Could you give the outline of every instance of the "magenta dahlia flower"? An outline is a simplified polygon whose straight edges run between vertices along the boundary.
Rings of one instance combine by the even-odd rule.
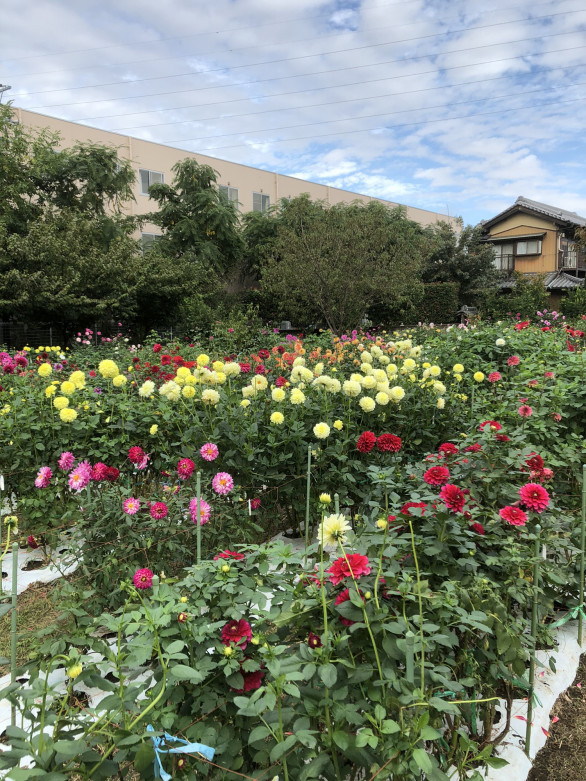
[[[151,505],[150,510],[150,514],[153,519],[157,520],[165,518],[168,514],[168,509],[167,505],[163,502],[156,502]]]
[[[99,482],[105,480],[107,473],[108,469],[107,465],[102,462],[98,462],[91,468],[90,479]]]
[[[212,487],[215,492],[220,495],[227,495],[233,488],[234,484],[233,479],[229,473],[223,472],[219,472],[214,477],[212,481]]]
[[[40,468],[37,474],[35,481],[35,486],[38,488],[45,488],[49,486],[52,475],[52,471],[49,466],[45,466]]]
[[[58,461],[58,465],[61,470],[67,473],[73,468],[76,459],[72,453],[67,451],[61,453],[61,455]]]
[[[184,458],[179,461],[177,469],[178,475],[181,480],[184,480],[190,477],[193,472],[195,468],[195,464],[190,458]]]
[[[205,500],[201,499],[200,502],[200,526],[206,523],[210,520],[211,508],[209,504]],[[197,497],[190,500],[190,514],[192,522],[196,524],[197,522]]]
[[[147,589],[152,587],[153,573],[150,569],[146,568],[141,568],[136,571],[133,578],[133,583],[137,589]]]
[[[549,505],[550,498],[548,492],[542,485],[535,483],[528,483],[519,490],[519,494],[522,504],[526,506],[528,509],[533,510],[539,513],[543,512]]]
[[[208,442],[203,445],[200,449],[200,454],[205,460],[210,462],[214,460],[218,457],[219,453],[218,447],[214,443]]]
[[[140,446],[133,446],[129,448],[128,456],[129,460],[133,463],[139,465],[144,458],[145,454],[143,450]]]
[[[82,461],[78,465],[69,475],[69,487],[73,490],[79,491],[86,487],[90,481],[91,477],[91,465],[86,461]]]

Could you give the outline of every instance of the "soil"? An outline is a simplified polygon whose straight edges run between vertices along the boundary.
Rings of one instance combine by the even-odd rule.
[[[573,685],[560,696],[551,713],[551,718],[558,717],[559,721],[549,727],[550,736],[544,748],[538,753],[527,781],[586,781],[586,713],[586,659],[584,656]]]

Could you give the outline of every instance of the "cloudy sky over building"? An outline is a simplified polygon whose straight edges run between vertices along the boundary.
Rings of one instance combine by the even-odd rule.
[[[510,0],[218,0],[77,0],[4,0],[0,38],[0,82],[13,86],[3,99],[37,112],[439,212],[462,216],[467,224],[492,216],[522,195],[586,215],[586,163],[583,140],[586,123],[586,2]]]

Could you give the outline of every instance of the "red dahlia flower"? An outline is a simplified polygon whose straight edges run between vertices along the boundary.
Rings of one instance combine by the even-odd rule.
[[[446,484],[440,492],[440,498],[444,503],[448,509],[456,513],[460,512],[463,510],[466,500],[465,495],[460,488],[453,484]]]
[[[169,365],[172,363],[172,359],[170,355],[166,354],[163,354],[160,361],[161,365],[166,366],[164,365]]]
[[[422,510],[421,517],[425,516],[425,511],[427,508],[427,504],[424,502],[418,502],[408,501],[402,506],[400,510],[401,514],[414,517],[410,511],[411,508],[418,508]]]
[[[448,482],[450,475],[448,468],[443,466],[433,466],[424,473],[423,478],[426,483],[432,486],[439,486]]]
[[[147,589],[151,587],[153,578],[153,572],[147,568],[143,568],[136,571],[133,578],[133,582],[136,588],[141,589]]]
[[[519,494],[521,501],[526,507],[539,513],[543,512],[549,505],[550,498],[548,492],[541,485],[534,483],[528,483],[520,489]]]
[[[92,467],[91,472],[90,479],[94,481],[101,481],[106,479],[107,472],[108,468],[107,465],[102,462],[98,462]]]
[[[244,682],[243,684],[243,688],[235,691],[241,693],[256,690],[262,685],[262,680],[264,673],[263,669],[253,672],[247,673],[242,671],[242,668],[240,671],[243,677]]]
[[[119,470],[115,467],[107,467],[105,475],[105,480],[111,483],[116,482],[120,474]]]
[[[454,444],[447,442],[449,443],[443,443],[438,449],[438,453],[443,456],[452,455],[458,454],[459,450]]]
[[[350,600],[349,588],[346,588],[336,597],[335,602],[336,606]],[[343,624],[347,626],[352,626],[355,622],[351,620],[344,617],[339,618]],[[360,595],[364,602],[364,598],[361,593]]]
[[[227,623],[222,630],[221,636],[223,645],[236,644],[244,650],[252,638],[252,632],[250,624],[244,619],[232,620]]]
[[[509,442],[510,438],[506,435],[497,433],[495,436],[496,440],[500,442]]]
[[[145,454],[143,450],[140,446],[133,446],[129,448],[128,456],[129,460],[133,463],[138,464],[144,459]]]
[[[500,423],[496,421],[492,420],[488,420],[479,425],[479,431],[483,431],[485,427],[489,427],[492,431],[498,431],[502,429],[502,427]]]
[[[157,353],[161,352],[162,349],[162,345],[158,343],[155,343],[153,346],[153,352]]]
[[[263,348],[258,351],[258,355],[262,360],[266,360],[270,358],[270,353],[268,350]]]
[[[376,441],[377,449],[381,452],[396,452],[400,451],[402,445],[402,441],[400,437],[390,434],[381,434]]]
[[[502,519],[511,525],[518,526],[524,526],[527,521],[527,514],[517,506],[506,506],[499,511],[499,514]]]
[[[187,458],[182,458],[178,463],[177,471],[180,479],[184,480],[190,477],[193,472],[195,468],[195,463],[191,459]]]
[[[475,443],[465,448],[464,447],[464,452],[480,452],[482,448],[480,444],[481,443]]]
[[[234,552],[227,549],[214,556],[214,560],[223,559],[233,559],[239,561],[245,559],[244,554],[238,552]]]
[[[307,645],[311,648],[316,648],[323,647],[323,644],[319,636],[310,631],[308,637],[307,641]]]
[[[364,575],[368,575],[371,570],[367,556],[359,554],[350,554],[346,557],[340,557],[326,570],[330,575],[330,581],[335,585],[341,583],[344,579],[349,577],[358,578]]]
[[[477,522],[470,525],[470,529],[474,531],[483,537],[486,533],[484,527],[479,523]]]
[[[525,464],[532,470],[540,470],[543,468],[544,464],[543,458],[539,455],[535,453],[531,453],[525,460]]]
[[[152,518],[157,520],[162,519],[166,517],[168,513],[168,509],[166,504],[162,502],[156,502],[150,506],[150,514]]]
[[[286,378],[282,376],[280,376],[276,379],[275,383],[276,387],[281,387],[285,386],[288,382]]]
[[[357,441],[357,449],[362,453],[369,453],[373,448],[376,442],[376,437],[374,433],[369,431],[364,431],[360,436]]]

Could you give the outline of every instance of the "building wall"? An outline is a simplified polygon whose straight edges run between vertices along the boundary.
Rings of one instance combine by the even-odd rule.
[[[510,216],[497,225],[490,228],[489,234],[491,238],[498,239],[513,238],[534,233],[544,233],[542,240],[542,251],[540,255],[520,256],[515,257],[515,270],[524,273],[545,273],[557,270],[558,246],[558,237],[557,230],[553,224],[545,218],[520,213]]]
[[[139,168],[162,173],[165,183],[171,184],[173,179],[172,167],[177,162],[186,158],[194,158],[201,164],[209,165],[219,173],[218,184],[237,188],[240,211],[245,212],[253,210],[253,193],[268,195],[272,206],[282,197],[294,197],[307,192],[313,200],[323,200],[330,204],[349,203],[359,198],[362,202],[379,201],[392,207],[399,204],[381,199],[355,193],[243,165],[172,147],[82,125],[18,108],[15,109],[16,118],[25,126],[33,128],[47,128],[60,133],[61,139],[60,143],[63,148],[82,142],[111,145],[118,149],[119,157],[130,161],[138,176],[134,190],[136,200],[125,205],[125,210],[128,214],[139,215],[154,211],[155,205],[147,196],[140,193]],[[457,231],[461,227],[456,219],[443,214],[406,206],[407,217],[425,226],[441,220],[449,222]],[[158,232],[158,228],[145,224],[143,232]]]

